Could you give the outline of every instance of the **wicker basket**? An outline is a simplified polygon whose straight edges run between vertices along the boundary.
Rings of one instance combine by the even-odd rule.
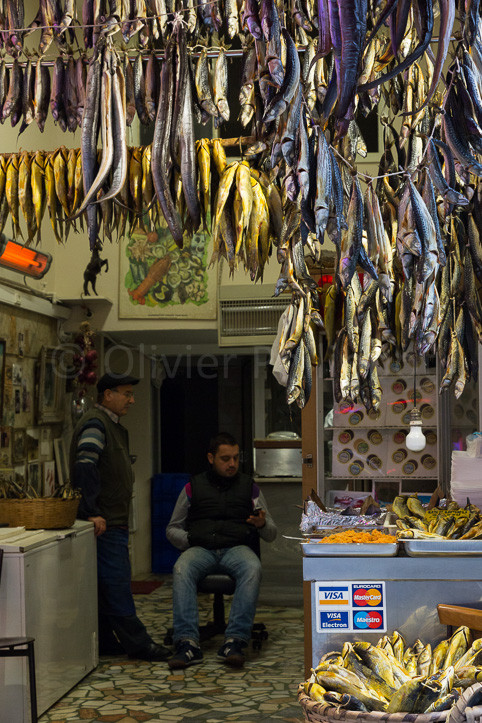
[[[27,529],[54,529],[71,527],[75,521],[79,502],[78,498],[65,499],[57,498],[37,498],[33,499],[0,499],[0,523],[6,523],[10,526],[21,526]]]
[[[446,720],[449,715],[450,711],[444,711],[427,714],[418,714],[402,712],[394,713],[390,714],[376,711],[372,712],[352,711],[326,704],[313,701],[305,692],[302,683],[298,688],[298,699],[304,711],[305,720],[311,723],[335,723],[335,721],[344,721],[352,723],[437,723]]]

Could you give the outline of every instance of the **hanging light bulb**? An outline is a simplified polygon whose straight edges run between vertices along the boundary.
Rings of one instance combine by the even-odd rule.
[[[421,415],[416,406],[410,411],[410,430],[405,440],[407,448],[411,451],[418,452],[423,450],[426,445],[426,438],[422,431],[422,422]]]

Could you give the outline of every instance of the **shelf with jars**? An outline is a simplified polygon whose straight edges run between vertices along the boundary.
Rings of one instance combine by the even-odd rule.
[[[403,493],[406,480],[416,480],[421,492],[436,488],[438,481],[438,393],[435,361],[418,359],[415,375],[413,355],[407,355],[402,361],[387,362],[379,380],[382,390],[381,404],[377,410],[367,410],[361,402],[354,404],[349,400],[334,401],[333,380],[329,374],[325,376],[323,385],[324,431],[324,492],[339,486],[344,482],[348,489],[356,489],[361,486],[379,498],[382,492],[388,499],[380,500],[389,502],[398,494]],[[426,444],[422,451],[416,452],[407,449],[406,442],[414,400],[421,415]]]

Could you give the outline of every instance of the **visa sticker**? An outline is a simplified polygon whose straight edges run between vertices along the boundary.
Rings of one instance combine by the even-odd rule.
[[[323,606],[337,606],[341,605],[348,606],[350,601],[349,588],[348,586],[319,585],[318,590],[318,605]]]

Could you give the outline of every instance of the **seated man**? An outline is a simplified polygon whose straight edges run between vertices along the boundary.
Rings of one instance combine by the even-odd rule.
[[[275,539],[277,531],[260,490],[250,477],[239,472],[239,446],[230,434],[220,433],[211,440],[207,457],[212,469],[193,477],[180,493],[166,532],[167,537],[173,545],[184,551],[174,566],[173,575],[173,636],[176,652],[167,662],[171,669],[184,668],[202,661],[203,655],[199,645],[199,620],[197,598],[197,583],[206,575],[212,573],[226,573],[234,578],[236,585],[223,645],[218,652],[218,658],[228,665],[241,668],[245,659],[243,648],[249,642],[261,580],[261,565],[259,557],[259,537],[269,542]]]

